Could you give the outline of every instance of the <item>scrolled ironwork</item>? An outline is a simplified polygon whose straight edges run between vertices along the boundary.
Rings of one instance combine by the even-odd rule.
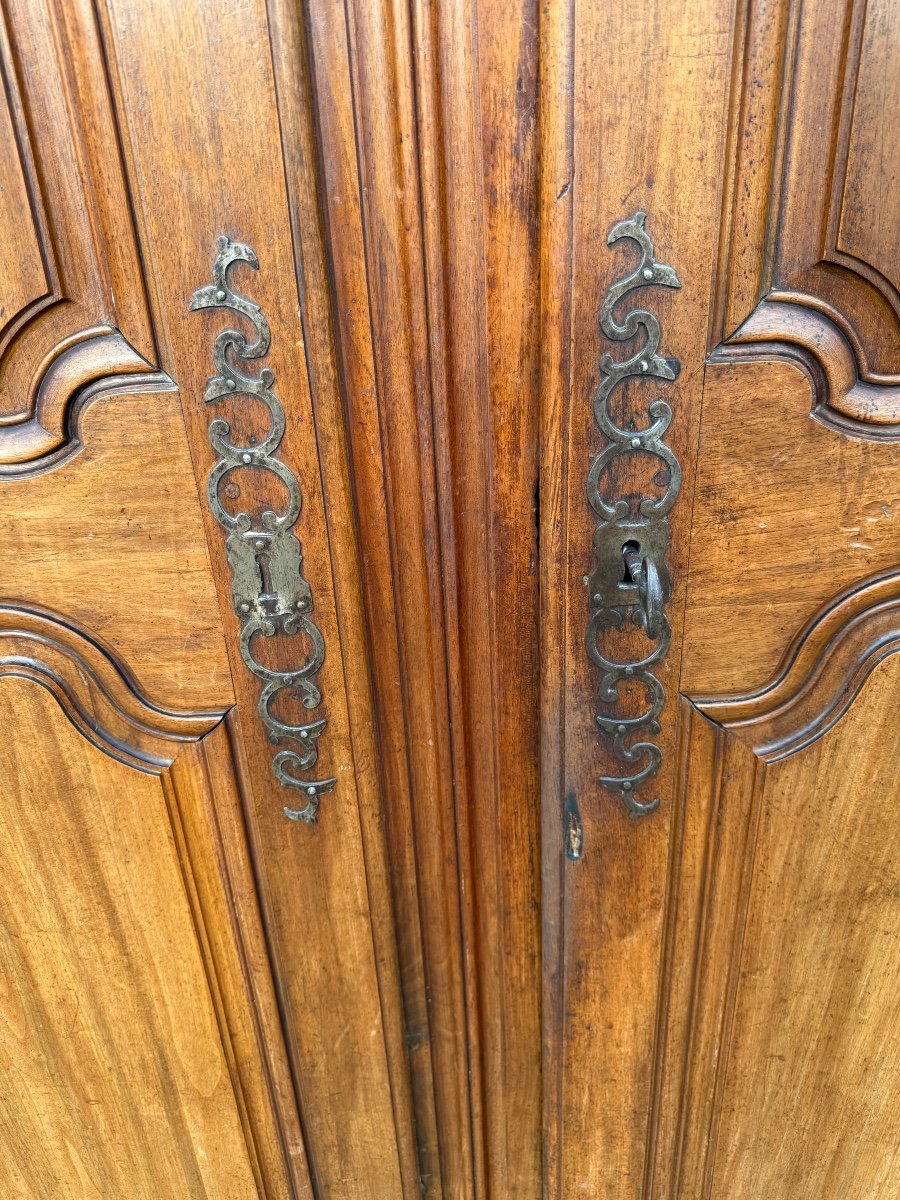
[[[629,378],[674,381],[681,367],[677,360],[659,355],[661,332],[658,318],[645,308],[633,308],[619,320],[614,313],[619,301],[636,289],[657,286],[679,289],[682,285],[673,267],[657,262],[644,211],[640,211],[615,225],[607,238],[608,246],[627,238],[636,244],[641,256],[635,268],[610,287],[600,310],[599,327],[606,338],[615,343],[629,342],[643,334],[643,342],[627,359],[619,360],[605,352],[600,359],[600,381],[593,399],[593,418],[607,442],[591,463],[587,479],[587,499],[597,518],[593,539],[594,570],[587,579],[589,616],[586,633],[586,650],[591,662],[602,671],[598,697],[604,709],[595,716],[600,730],[610,740],[615,758],[627,770],[621,775],[601,776],[599,783],[620,795],[633,818],[655,811],[660,799],[638,800],[636,792],[659,772],[663,754],[653,738],[660,733],[659,719],[665,704],[665,690],[655,671],[668,652],[672,631],[664,609],[670,593],[667,557],[670,538],[669,515],[679,495],[682,474],[679,459],[664,440],[672,419],[671,406],[659,397],[649,403],[643,428],[638,427],[639,416],[621,426],[612,417],[608,403],[615,388]],[[665,466],[667,480],[660,495],[640,497],[636,502],[603,493],[602,485],[614,463],[632,455],[652,455]],[[623,627],[628,621],[643,628],[652,645],[648,652],[638,659],[617,662],[604,647],[604,631]],[[608,711],[621,704],[620,685],[634,683],[645,688],[647,706],[639,715],[625,716]]]
[[[254,328],[253,342],[239,330],[228,328],[217,334],[212,354],[216,373],[207,383],[204,399],[209,405],[231,397],[246,396],[264,405],[270,425],[265,437],[247,446],[230,441],[231,424],[219,416],[209,424],[209,440],[218,457],[207,480],[207,499],[214,517],[226,534],[226,554],[232,573],[232,600],[241,624],[239,651],[244,664],[262,683],[256,710],[274,746],[286,741],[296,744],[273,755],[272,772],[282,786],[302,792],[306,800],[302,807],[285,806],[283,812],[292,820],[315,823],[321,795],[334,789],[336,779],[311,779],[297,774],[313,767],[318,757],[318,740],[327,726],[326,718],[296,723],[281,720],[271,709],[281,693],[289,693],[309,711],[320,706],[322,698],[316,679],[325,657],[324,637],[312,618],[313,600],[310,586],[303,574],[303,551],[294,529],[302,510],[302,490],[292,470],[276,456],[285,431],[285,412],[273,389],[276,377],[269,367],[249,375],[241,366],[266,356],[272,340],[269,325],[259,306],[233,289],[228,278],[233,263],[243,262],[258,270],[258,259],[252,248],[223,236],[218,239],[212,284],[199,288],[190,300],[190,311],[224,307],[244,317]],[[220,490],[231,472],[261,470],[276,476],[287,492],[287,506],[282,512],[230,513],[222,502]],[[254,652],[254,638],[274,636],[278,632],[288,636],[304,635],[307,651],[304,663],[293,670],[276,670],[261,664]]]

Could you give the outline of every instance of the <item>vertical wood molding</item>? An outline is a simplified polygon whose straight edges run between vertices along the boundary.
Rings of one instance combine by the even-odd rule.
[[[311,395],[314,408],[328,415],[322,423],[331,461],[340,468],[322,483],[347,525],[354,524],[360,541],[356,559],[341,562],[337,593],[342,602],[344,624],[357,667],[348,683],[350,701],[359,717],[360,760],[368,765],[360,786],[372,796],[365,828],[370,887],[378,890],[380,913],[391,912],[393,879],[390,875],[382,793],[391,774],[384,761],[402,751],[404,733],[398,715],[393,686],[382,692],[375,672],[361,669],[368,656],[365,615],[367,603],[378,613],[376,640],[390,643],[392,627],[385,619],[393,605],[390,589],[379,591],[384,582],[372,563],[378,552],[365,533],[382,512],[386,484],[379,457],[371,453],[368,430],[342,396],[346,370],[353,379],[353,353],[339,341],[334,306],[336,258],[330,253],[325,188],[336,181],[323,170],[323,145],[337,153],[345,126],[323,128],[324,143],[318,142],[317,101],[313,80],[315,65],[312,48],[324,22],[312,22],[308,11],[291,2],[268,0],[269,33],[278,98],[281,135]],[[405,971],[400,923],[381,919],[371,929],[380,970],[392,1093],[404,1196],[420,1195],[416,1122],[408,1061],[409,1035],[404,1013]],[[343,314],[344,321],[358,319],[368,328],[367,311],[354,301]],[[343,26],[324,26],[340,46]],[[349,114],[329,109],[329,115],[339,122]],[[384,726],[393,720],[393,730],[385,740]],[[353,226],[341,225],[348,238]],[[340,94],[328,98],[338,104]]]
[[[480,1094],[473,1089],[476,1194],[534,1195],[539,1171],[539,1063],[528,1042],[538,1036],[538,926],[527,914],[537,897],[537,733],[533,687],[537,674],[537,574],[532,512],[537,481],[534,441],[537,430],[537,147],[536,132],[537,72],[536,9],[525,3],[500,13],[490,4],[413,5],[428,312],[451,688],[451,705],[463,891],[472,896],[468,982],[469,1036],[482,1075],[469,1068]]]
[[[382,780],[402,979],[406,1037],[416,1115],[418,1160],[414,1190],[439,1197],[443,1185],[464,1196],[470,1161],[466,1037],[459,912],[452,899],[459,894],[443,626],[426,333],[407,17],[401,6],[362,5],[359,11],[333,3],[314,6],[306,13],[326,230],[326,250],[333,288],[337,359],[347,417],[351,472],[359,531]],[[438,1124],[453,1130],[456,1142],[450,1162],[440,1156]],[[279,77],[284,81],[296,67],[285,63]]]
[[[345,412],[372,676],[421,1184],[426,1195],[476,1196],[509,1186],[537,1196],[540,1154],[537,731],[533,691],[537,646],[537,584],[534,524],[537,402],[536,145],[536,10],[531,2],[501,14],[488,5],[342,4],[311,0],[300,20],[293,4],[269,4],[286,148],[296,130],[298,55],[308,53],[337,369]],[[296,187],[304,167],[285,150]],[[505,690],[518,697],[503,711],[499,702]]]
[[[162,778],[172,825],[232,1078],[247,1142],[261,1195],[267,1200],[313,1200],[313,1191],[260,910],[246,828],[244,805],[239,789],[233,718],[227,718],[214,731],[179,756]]]
[[[565,508],[568,485],[568,443],[563,431],[568,427],[571,377],[573,200],[575,177],[574,150],[574,32],[575,0],[545,7],[540,24],[540,75],[539,120],[541,135],[540,207],[541,354],[540,467],[540,600],[541,640],[540,707],[541,717],[542,997],[543,1187],[547,1200],[561,1200],[564,1194],[563,1157],[562,1081],[565,1062],[566,901],[564,828],[565,794],[565,712],[561,699],[566,693],[565,631],[569,596],[565,572],[569,557]]]
[[[486,788],[476,761],[472,779],[477,927],[479,931],[485,1054],[488,1194],[499,1197],[510,1190],[523,1200],[538,1200],[542,1193],[540,854],[540,719],[538,695],[540,667],[539,478],[540,340],[539,183],[539,0],[520,0],[520,4],[481,3],[473,7],[478,71],[474,105],[478,119],[476,171],[481,169],[483,270],[488,388],[486,400],[491,439],[487,447],[483,554],[494,569],[487,617],[493,646],[494,777]],[[469,645],[466,678],[470,691],[482,692],[483,666]],[[464,586],[482,587],[478,562],[468,555]],[[458,425],[465,427],[468,397],[461,386],[454,397]],[[458,260],[465,263],[468,249],[461,237],[455,246]],[[470,546],[476,536],[476,509],[469,518]]]

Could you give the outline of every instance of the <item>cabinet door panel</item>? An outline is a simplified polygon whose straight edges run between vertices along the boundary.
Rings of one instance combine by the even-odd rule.
[[[701,4],[650,3],[549,5],[542,35],[542,239],[543,323],[541,533],[542,647],[542,728],[545,1176],[549,1195],[612,1198],[640,1195],[646,1171],[646,1138],[654,1088],[653,1053],[658,1021],[657,987],[677,758],[682,625],[691,540],[692,499],[718,218],[716,199],[725,150],[721,136],[727,104],[734,5],[714,0]],[[604,668],[592,660],[591,610],[597,504],[589,501],[589,469],[611,445],[632,445],[657,422],[666,429],[664,441],[681,466],[681,491],[668,514],[671,640],[650,683],[623,675],[611,688]],[[635,521],[666,494],[676,474],[669,460],[641,450],[602,473],[598,487]],[[616,604],[597,642],[610,661],[635,663],[654,654],[664,642],[624,616],[616,627]],[[616,443],[598,426],[596,399],[611,360],[619,364],[634,356],[634,375],[610,394],[610,410],[623,437]],[[656,753],[660,768],[637,791],[638,802],[658,807],[637,821],[630,818],[623,786],[601,782],[643,772]],[[654,271],[633,238],[615,238],[618,223],[642,219],[664,271]],[[665,698],[655,728],[626,732],[624,760],[615,725],[649,710],[661,693]],[[618,342],[600,328],[601,309],[608,296],[613,307],[606,324],[622,323]],[[621,552],[627,534],[614,549],[612,587],[622,578]],[[627,296],[613,287],[629,279],[642,289]],[[602,734],[599,719],[614,720],[613,729]]]
[[[255,1177],[254,1157],[222,1039],[224,1029],[197,930],[186,878],[172,826],[171,797],[159,774],[117,759],[71,721],[51,688],[70,685],[24,667],[8,657],[0,669],[0,717],[5,733],[0,752],[0,971],[3,982],[0,1009],[0,1186],[15,1199],[132,1196],[136,1200],[214,1195],[239,1200],[266,1194]]]
[[[417,1195],[419,1186],[395,939],[384,845],[373,709],[364,638],[360,572],[319,214],[317,146],[308,138],[311,114],[302,49],[289,66],[302,83],[285,127],[300,122],[308,141],[285,145],[274,76],[270,7],[262,0],[247,4],[10,0],[0,30],[10,195],[0,205],[0,250],[22,266],[0,304],[0,484],[2,597],[19,610],[79,630],[147,700],[125,708],[140,724],[142,704],[184,715],[178,748],[198,738],[233,704],[227,733],[179,755],[148,750],[155,766],[181,782],[189,858],[221,817],[223,786],[236,830],[247,823],[241,870],[208,848],[196,897],[209,927],[201,939],[213,958],[231,946],[227,979],[210,978],[211,992],[221,988],[229,1025],[265,992],[267,1017],[248,1015],[232,1062],[254,1131],[250,1165],[267,1186],[307,1191],[306,1146],[320,1195]],[[207,380],[227,368],[213,359],[217,336],[257,309],[192,311],[192,294],[208,285],[222,236],[256,248],[260,270],[236,262],[227,282],[261,307],[272,335],[261,361],[243,361],[259,385],[273,373],[284,420],[279,462],[302,495],[302,512],[279,557],[250,553],[249,580],[267,595],[292,592],[301,568],[314,596],[316,631],[254,635],[258,672],[249,669],[233,575],[237,550],[218,523],[207,482],[220,454],[210,443],[210,423],[219,416],[248,453],[262,442],[265,408],[252,390],[205,402]],[[292,749],[290,726],[307,720],[304,665],[319,632],[324,640],[319,717],[327,724],[313,776],[289,788],[274,768]],[[252,514],[260,541],[275,533],[265,514],[285,507],[280,483],[244,460],[212,493],[234,512]],[[93,741],[97,702],[113,747],[139,735],[99,698],[89,674],[86,694],[76,688],[72,720]],[[288,819],[306,807],[307,787],[316,779],[336,780],[314,825]],[[286,157],[308,197],[308,217],[295,226],[287,195]],[[229,889],[262,917],[251,955]],[[290,687],[260,700],[268,670],[297,677]],[[55,679],[60,651],[52,647],[41,680]],[[68,683],[51,685],[66,704]],[[296,595],[286,617],[300,621]]]
[[[708,706],[718,724],[685,707],[684,784],[678,812],[663,989],[666,1037],[661,1044],[661,1091],[655,1149],[657,1194],[669,1197],[832,1196],[861,1199],[891,1195],[897,1160],[897,1092],[900,1082],[895,979],[900,943],[896,914],[900,872],[895,821],[900,782],[897,766],[896,707],[900,676],[897,576],[872,586],[870,608],[846,608],[847,624],[827,617],[811,628],[783,682],[756,697]],[[819,638],[828,630],[834,672],[821,668]]]
[[[740,1200],[765,1193],[774,1198],[836,1196],[859,1200],[891,1195],[900,1165],[900,1011],[896,983],[900,962],[900,849],[896,830],[900,779],[897,761],[897,698],[900,693],[900,657],[878,665],[842,720],[814,745],[766,768],[759,792],[759,825],[750,854],[746,917],[739,935],[743,945],[734,969],[735,994],[731,1036],[723,1052],[722,1096],[711,1195],[716,1200]]]
[[[707,3],[549,6],[542,24],[542,730],[545,1176],[549,1194],[707,1199],[755,1194],[886,1195],[894,1165],[890,1108],[861,1102],[862,1076],[896,1013],[874,971],[878,960],[890,963],[899,923],[885,899],[869,941],[847,913],[890,886],[895,864],[876,855],[864,871],[868,790],[878,788],[877,838],[888,844],[897,784],[896,669],[884,662],[900,634],[892,588],[898,563],[898,302],[892,261],[897,89],[884,73],[896,25],[888,3]],[[668,514],[671,641],[650,684],[638,660],[655,652],[640,611],[620,594],[597,655],[587,609],[605,602],[599,567],[608,527],[623,521],[612,500],[639,526],[640,500],[667,486],[666,472],[641,461],[654,417],[682,465],[680,496]],[[642,798],[659,806],[628,821],[621,777],[649,766]],[[643,260],[621,231],[639,209],[656,254]],[[854,1017],[858,985],[845,945],[874,989],[864,1028]],[[805,914],[819,897],[829,917],[793,924],[789,874]],[[877,1088],[895,1097],[890,1045]],[[842,811],[854,868],[839,857]],[[829,1077],[827,1041],[847,1057]],[[833,1119],[811,1121],[819,1092]],[[615,392],[603,389],[616,372],[632,376]],[[774,874],[783,887],[759,898]]]
[[[266,1200],[741,1200],[763,1193],[887,1200],[895,1171],[897,862],[891,825],[898,787],[900,424],[897,17],[890,0],[514,0],[3,0],[0,46],[0,720],[0,1189],[19,1197],[262,1197]]]

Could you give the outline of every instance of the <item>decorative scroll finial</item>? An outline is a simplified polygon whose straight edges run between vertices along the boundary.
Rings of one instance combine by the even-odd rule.
[[[229,440],[230,424],[220,416],[209,423],[209,440],[219,457],[207,480],[207,496],[212,513],[226,534],[226,552],[232,572],[232,594],[235,610],[241,620],[240,654],[247,667],[262,683],[257,710],[272,743],[293,742],[297,748],[282,748],[272,759],[273,774],[284,787],[301,791],[306,799],[302,808],[284,807],[284,813],[291,819],[314,824],[321,794],[333,790],[336,779],[313,780],[295,775],[314,766],[318,756],[317,742],[328,722],[323,718],[306,723],[287,723],[271,711],[281,693],[289,693],[307,709],[317,709],[322,699],[315,678],[324,661],[325,649],[322,634],[312,619],[313,603],[310,587],[302,572],[303,560],[301,543],[292,531],[301,512],[302,498],[298,481],[291,470],[275,456],[285,431],[285,411],[273,391],[274,373],[266,367],[255,375],[244,374],[236,365],[265,357],[270,345],[270,328],[258,305],[235,292],[227,279],[232,263],[242,261],[258,270],[259,264],[253,249],[221,235],[218,240],[218,252],[213,267],[213,283],[195,291],[189,309],[228,308],[248,319],[255,331],[255,339],[250,345],[242,332],[231,328],[218,333],[212,354],[217,374],[208,381],[204,399],[210,404],[232,396],[247,396],[263,403],[272,422],[265,438],[248,446],[236,446]],[[253,517],[248,512],[229,513],[220,500],[220,488],[228,473],[244,469],[267,471],[280,480],[288,494],[288,507],[281,514],[268,509]],[[305,662],[297,670],[277,671],[262,665],[253,654],[254,635],[273,636],[279,629],[284,636],[303,632],[310,648]]]
[[[672,632],[662,607],[671,592],[666,561],[671,532],[667,518],[682,485],[680,461],[662,439],[672,420],[672,410],[663,399],[654,399],[648,406],[648,425],[640,430],[632,419],[624,429],[613,421],[607,404],[615,387],[629,377],[675,380],[680,369],[679,361],[658,355],[661,332],[657,317],[643,308],[631,309],[619,322],[614,315],[615,305],[631,290],[649,286],[682,287],[673,268],[655,261],[654,245],[645,227],[646,214],[641,211],[614,226],[607,239],[608,246],[625,237],[636,243],[642,257],[633,271],[611,286],[600,311],[600,328],[608,340],[628,342],[643,332],[644,342],[628,360],[617,361],[607,352],[600,360],[601,377],[593,402],[595,421],[608,443],[593,460],[587,478],[587,498],[598,519],[593,538],[594,569],[588,580],[589,620],[586,633],[586,654],[603,671],[598,695],[604,710],[595,717],[601,732],[612,740],[613,755],[626,769],[625,775],[600,777],[601,784],[620,795],[633,818],[655,811],[660,800],[638,801],[635,791],[656,775],[663,755],[654,741],[631,739],[657,735],[666,692],[652,669],[666,656]],[[669,478],[662,495],[641,497],[635,503],[601,494],[600,485],[613,463],[626,455],[652,455],[663,462]],[[605,628],[621,627],[627,618],[656,642],[642,658],[627,662],[612,661],[601,648]],[[619,684],[639,683],[645,690],[648,707],[637,716],[616,715],[607,711],[620,703]],[[649,590],[657,595],[652,614],[647,599]]]

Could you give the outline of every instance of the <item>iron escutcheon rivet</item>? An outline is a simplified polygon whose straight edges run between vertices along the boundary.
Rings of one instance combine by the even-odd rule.
[[[249,464],[251,461],[251,455],[247,453],[242,455],[242,460],[245,464]]]
[[[643,278],[648,281],[653,279],[653,271],[651,268],[647,267],[643,269],[642,274]]]
[[[641,441],[639,437],[631,438],[631,447],[637,449],[641,447]]]
[[[624,734],[626,731],[626,726],[623,724],[619,724],[617,727],[617,732],[620,734]]]
[[[234,391],[236,387],[235,381],[232,379],[228,379],[226,382],[226,387],[228,391]]]
[[[226,299],[226,292],[222,289],[218,289],[216,292],[216,300],[222,301]]]

